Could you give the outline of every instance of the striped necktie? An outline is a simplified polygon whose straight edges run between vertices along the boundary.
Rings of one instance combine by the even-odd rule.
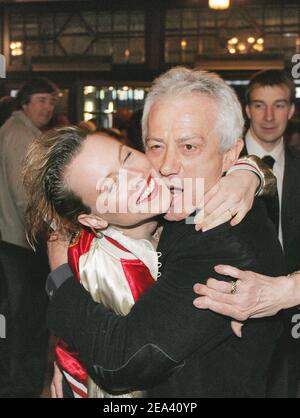
[[[278,190],[276,186],[276,192],[274,196],[267,196],[263,197],[263,198],[265,202],[268,214],[269,217],[274,224],[278,235],[279,225],[279,218],[280,214],[279,207],[279,201]],[[262,158],[262,159],[272,170],[275,162],[275,160],[272,156],[268,155]]]

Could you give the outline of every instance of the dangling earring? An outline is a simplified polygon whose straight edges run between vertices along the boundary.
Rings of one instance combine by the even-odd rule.
[[[90,227],[92,231],[96,237],[97,238],[102,239],[104,236],[102,232],[101,231],[97,231],[92,227]]]

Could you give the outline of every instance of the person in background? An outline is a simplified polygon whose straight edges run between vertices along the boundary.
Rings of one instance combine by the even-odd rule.
[[[48,267],[46,255],[41,251],[33,252],[26,240],[24,218],[27,201],[22,184],[22,164],[27,148],[34,138],[40,135],[42,130],[48,125],[52,117],[57,97],[57,87],[47,79],[37,78],[25,83],[17,94],[17,109],[0,129],[0,227],[1,239],[0,243],[1,285],[6,291],[0,295],[0,305],[5,307],[7,338],[1,343],[0,354],[0,397],[37,397],[41,394],[46,364],[47,346],[47,334],[45,316],[47,305],[46,294],[44,290]]]
[[[246,112],[250,122],[250,127],[245,137],[245,146],[244,153],[255,155],[262,159],[269,165],[277,179],[277,192],[274,197],[265,201],[269,216],[278,232],[278,236],[283,248],[289,273],[300,269],[300,259],[299,255],[300,241],[300,153],[286,146],[283,139],[289,120],[293,117],[295,110],[295,85],[289,74],[282,70],[267,70],[255,74],[248,85],[246,95]]]

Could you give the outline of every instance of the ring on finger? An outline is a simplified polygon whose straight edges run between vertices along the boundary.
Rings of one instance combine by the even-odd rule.
[[[231,289],[230,293],[232,294],[236,294],[237,292],[237,281],[231,281]]]

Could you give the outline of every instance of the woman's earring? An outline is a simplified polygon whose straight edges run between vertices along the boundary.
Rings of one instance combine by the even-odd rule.
[[[97,231],[93,228],[91,227],[92,232],[93,232],[96,237],[97,238],[102,239],[104,236],[102,232],[101,231]]]

